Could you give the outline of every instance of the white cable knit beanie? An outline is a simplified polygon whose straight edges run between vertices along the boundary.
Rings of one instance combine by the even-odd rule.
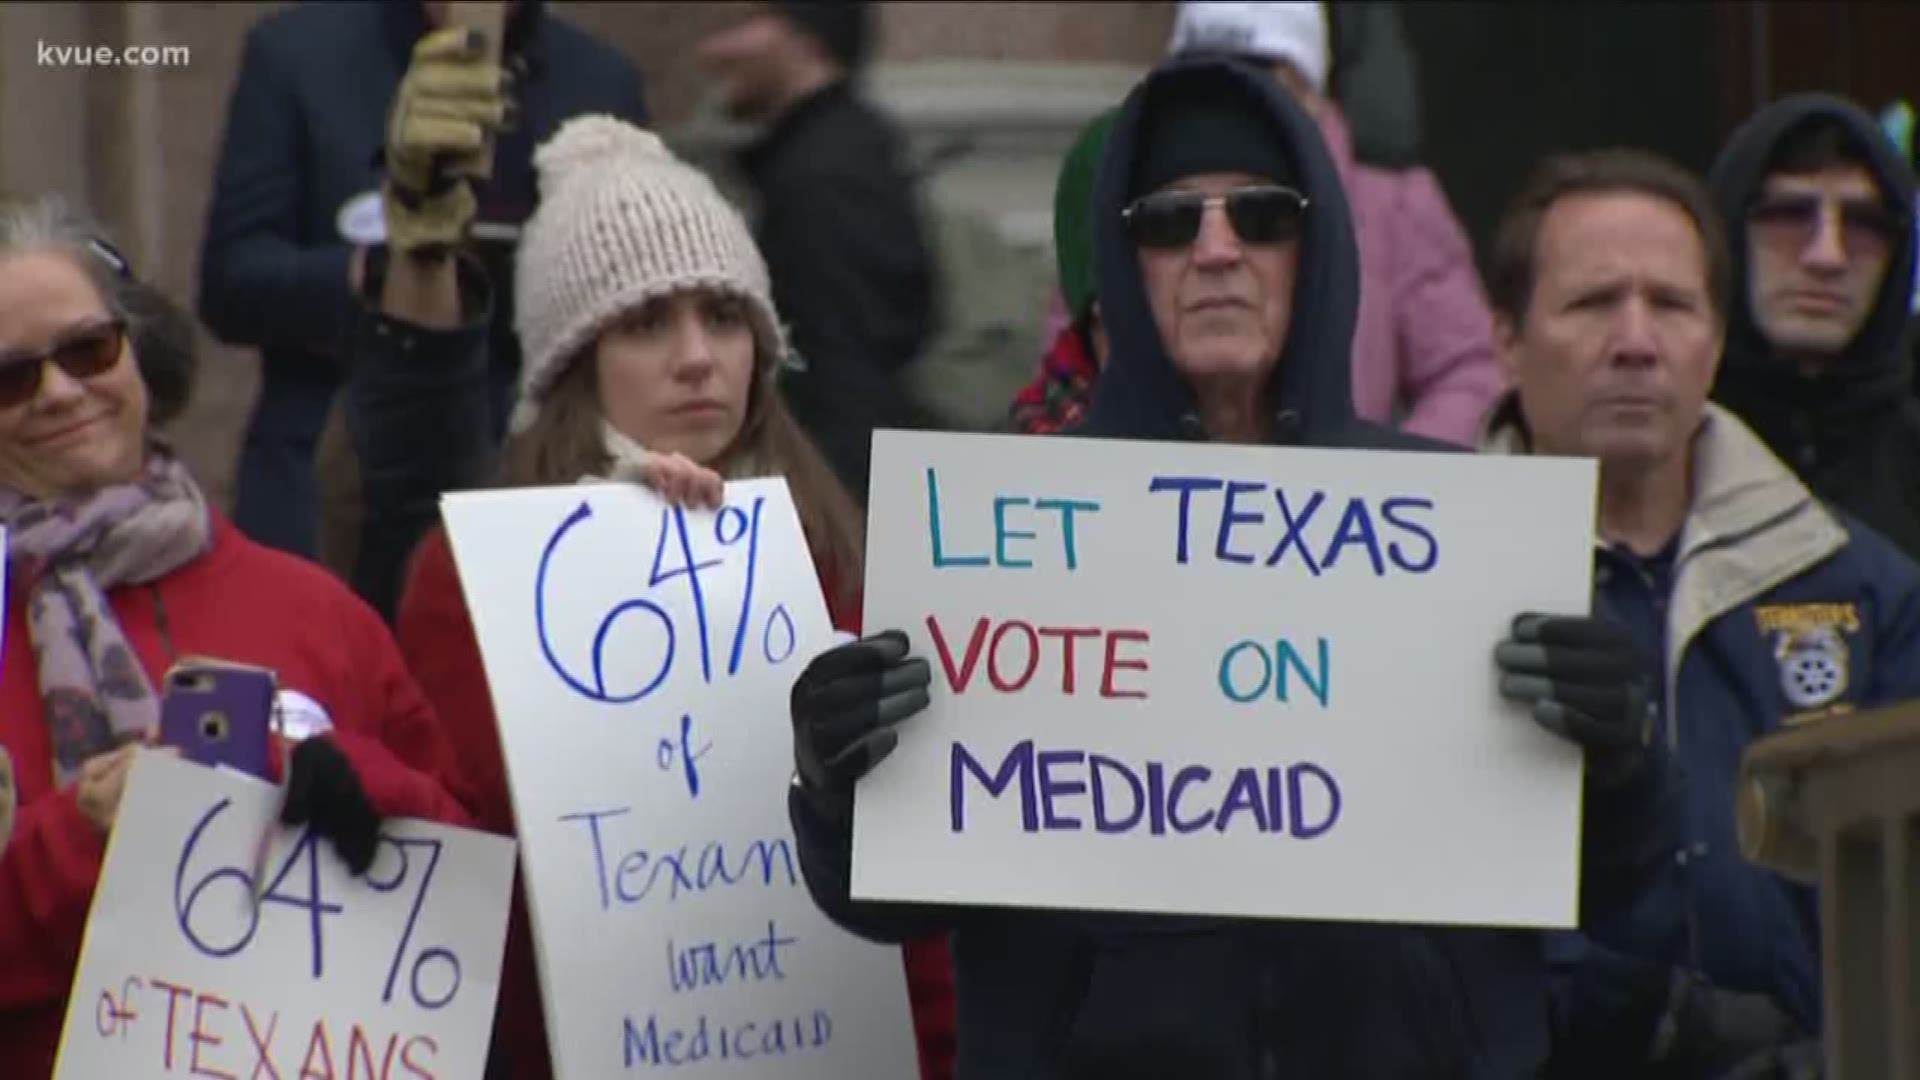
[[[1291,63],[1318,94],[1326,94],[1330,63],[1329,16],[1324,3],[1263,0],[1256,2],[1211,2],[1207,0],[1183,0],[1178,6],[1169,54],[1176,56],[1202,51],[1220,51]]]
[[[607,115],[570,118],[535,154],[540,201],[524,229],[515,262],[516,326],[523,354],[519,393],[509,426],[516,433],[530,425],[565,365],[618,316],[650,300],[702,286],[745,299],[763,372],[786,353],[786,339],[771,302],[768,270],[743,219],[706,176],[674,155],[655,134]]]

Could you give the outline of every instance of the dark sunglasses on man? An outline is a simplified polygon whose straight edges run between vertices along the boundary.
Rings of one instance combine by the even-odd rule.
[[[76,328],[44,352],[0,352],[0,409],[16,408],[31,401],[39,392],[47,365],[52,363],[69,377],[79,381],[97,378],[112,369],[120,359],[125,344],[125,323],[118,318]]]
[[[1782,243],[1800,251],[1818,235],[1827,206],[1833,206],[1838,214],[1842,240],[1848,253],[1865,254],[1885,251],[1896,241],[1905,225],[1899,216],[1878,200],[1867,198],[1834,199],[1815,192],[1792,192],[1759,196],[1748,208],[1749,226],[1762,241]]]
[[[1199,233],[1206,208],[1223,204],[1228,219],[1243,244],[1278,244],[1297,239],[1308,201],[1300,191],[1281,185],[1258,185],[1238,188],[1220,195],[1181,190],[1161,191],[1141,197],[1121,212],[1132,243],[1143,248],[1177,248],[1192,243]]]

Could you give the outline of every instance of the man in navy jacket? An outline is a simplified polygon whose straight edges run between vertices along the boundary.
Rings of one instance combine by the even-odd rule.
[[[1816,893],[1742,858],[1734,823],[1740,758],[1751,741],[1781,727],[1920,696],[1920,570],[1880,535],[1821,502],[1734,413],[1706,401],[1722,352],[1735,280],[1719,210],[1700,182],[1672,164],[1639,152],[1603,151],[1549,160],[1523,190],[1498,232],[1490,277],[1499,345],[1516,387],[1491,416],[1484,451],[1596,457],[1602,477],[1595,562],[1596,607],[1656,661],[1650,743],[1638,772],[1621,777],[1588,776],[1590,813],[1596,784],[1608,789],[1609,857],[1623,861],[1583,889],[1582,934],[1555,939],[1556,1075],[1759,1080],[1818,1077],[1822,1018]],[[1505,648],[1503,689],[1567,718],[1580,712],[1581,695],[1558,686],[1591,661],[1567,649],[1557,661]]]
[[[388,112],[417,40],[446,16],[443,2],[308,2],[271,15],[251,29],[230,103],[202,248],[197,306],[201,318],[221,340],[261,350],[261,389],[241,449],[234,521],[255,540],[311,558],[316,554],[318,510],[314,452],[343,377],[338,350],[359,261],[348,237],[364,229],[366,212],[376,211]],[[502,61],[520,73],[511,89],[518,118],[496,147],[491,181],[480,190],[476,238],[498,281],[511,281],[511,240],[535,203],[532,151],[568,117],[602,111],[642,124],[646,118],[640,75],[622,54],[548,13],[542,0],[510,0]],[[518,361],[510,304],[501,302],[494,315],[494,437],[503,427]]]

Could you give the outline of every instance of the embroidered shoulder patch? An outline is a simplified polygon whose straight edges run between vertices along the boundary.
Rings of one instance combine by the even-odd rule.
[[[1850,649],[1845,635],[1859,632],[1861,624],[1856,603],[1809,603],[1757,606],[1754,613],[1762,633],[1768,636],[1778,668],[1781,689],[1789,705],[1801,712],[1825,710],[1845,694],[1850,686]]]

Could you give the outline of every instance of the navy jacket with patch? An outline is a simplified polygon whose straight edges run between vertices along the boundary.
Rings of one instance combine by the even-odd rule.
[[[1680,536],[1664,555],[1649,560],[1602,544],[1596,551],[1596,608],[1626,626],[1660,664],[1663,704],[1656,762],[1610,812],[1613,855],[1632,866],[1583,890],[1582,939],[1555,944],[1557,1060],[1569,1075],[1618,1076],[1644,1065],[1673,969],[1688,969],[1727,989],[1768,995],[1809,1034],[1822,1026],[1817,892],[1742,858],[1735,821],[1740,760],[1751,741],[1788,723],[1812,722],[1837,710],[1864,710],[1920,696],[1920,568],[1876,532],[1824,504],[1732,412],[1711,404],[1694,443],[1694,499]],[[1525,452],[1525,439],[1510,400],[1495,411],[1488,452]]]

